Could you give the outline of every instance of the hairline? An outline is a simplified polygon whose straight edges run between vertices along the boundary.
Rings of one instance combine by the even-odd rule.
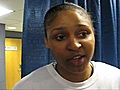
[[[58,15],[58,13],[62,12],[63,11],[69,10],[76,11],[80,14],[84,14],[80,16],[86,17],[87,17],[87,18],[89,21],[92,27],[93,25],[92,26],[92,21],[90,17],[90,16],[87,11],[80,6],[77,5],[72,3],[65,3],[63,4],[58,5],[54,7],[53,7],[47,11],[47,12],[44,19],[44,23],[45,35],[47,38],[47,30],[50,25],[55,19]],[[50,16],[50,15],[51,15],[52,16]],[[49,19],[50,18],[50,21]]]

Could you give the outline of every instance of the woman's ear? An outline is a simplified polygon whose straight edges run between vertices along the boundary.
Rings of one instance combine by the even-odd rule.
[[[47,49],[48,48],[49,48],[48,40],[47,37],[44,37],[44,41]]]

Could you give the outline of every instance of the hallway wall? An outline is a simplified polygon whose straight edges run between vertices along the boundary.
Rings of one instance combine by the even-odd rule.
[[[0,90],[3,89],[5,90],[6,86],[5,75],[5,25],[4,24],[0,24]]]

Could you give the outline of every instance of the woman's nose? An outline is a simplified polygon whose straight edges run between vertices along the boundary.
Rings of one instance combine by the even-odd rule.
[[[81,42],[76,39],[71,39],[68,44],[68,47],[67,48],[72,51],[75,51],[82,47],[82,44],[80,43]]]

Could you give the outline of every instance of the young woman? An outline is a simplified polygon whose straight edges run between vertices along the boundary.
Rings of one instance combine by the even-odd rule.
[[[84,9],[77,5],[70,3],[65,3],[56,6],[52,8],[46,13],[44,21],[45,31],[45,41],[46,47],[50,49],[56,61],[55,63],[52,63],[36,70],[22,79],[21,81],[16,84],[13,90],[22,89],[29,89],[33,90],[37,89],[42,90],[88,90],[96,89],[101,90],[105,89],[111,90],[120,89],[120,70],[112,66],[99,62],[95,62],[90,60],[92,59],[94,53],[95,43],[94,31],[91,19],[87,12]]]

